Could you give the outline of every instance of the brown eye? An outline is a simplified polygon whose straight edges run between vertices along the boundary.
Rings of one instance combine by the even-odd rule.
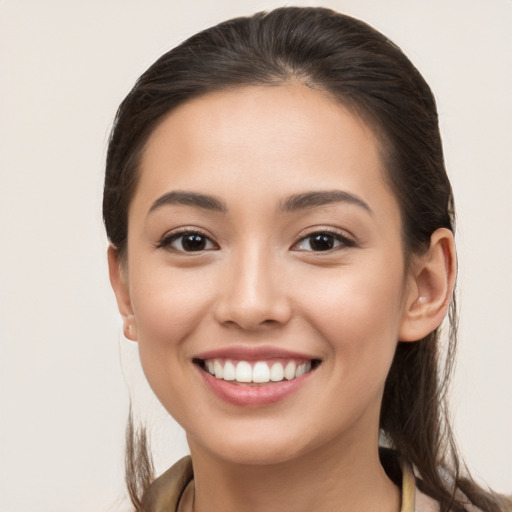
[[[331,250],[335,245],[336,240],[332,235],[324,234],[317,234],[309,237],[309,243],[313,251],[322,251]]]
[[[194,234],[189,234],[181,237],[181,245],[184,251],[200,251],[205,249],[207,244],[207,240],[204,236],[199,234],[193,233]]]
[[[293,248],[293,250],[319,252],[324,252],[334,250],[345,247],[351,247],[356,244],[350,239],[338,233],[334,233],[326,231],[310,233],[309,235],[301,239]]]
[[[163,239],[157,247],[165,248],[174,252],[184,252],[188,253],[205,251],[218,248],[207,236],[200,232],[187,231],[185,232],[175,233]]]

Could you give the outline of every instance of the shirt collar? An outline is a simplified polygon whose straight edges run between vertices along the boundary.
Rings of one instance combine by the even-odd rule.
[[[145,511],[150,512],[167,512],[176,510],[183,492],[188,484],[193,478],[192,462],[190,456],[186,456],[180,460],[154,481],[144,495],[142,502]],[[414,473],[409,463],[400,459],[400,464],[402,475],[402,500],[400,512],[425,512],[437,509],[432,499],[424,495],[417,490]],[[421,502],[430,500],[428,508],[421,507],[417,509],[417,503],[419,497]]]

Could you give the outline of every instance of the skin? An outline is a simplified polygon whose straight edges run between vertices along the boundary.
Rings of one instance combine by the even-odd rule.
[[[455,252],[451,232],[442,229],[433,234],[431,247],[425,254],[413,257],[406,273],[401,234],[400,209],[385,181],[379,146],[369,127],[326,94],[297,84],[266,87],[250,87],[210,94],[181,105],[165,118],[150,137],[141,162],[139,182],[129,210],[128,251],[121,261],[114,248],[108,249],[111,277],[128,338],[138,341],[143,368],[150,385],[166,409],[186,430],[194,465],[194,491],[188,490],[180,510],[211,511],[288,511],[400,510],[399,491],[385,475],[378,458],[378,424],[383,388],[398,340],[415,341],[435,329],[443,319],[450,298],[455,274]],[[228,346],[272,346],[298,352],[322,361],[303,386],[285,399],[260,407],[240,407],[221,400],[208,389],[192,359],[202,352]],[[283,212],[280,207],[291,195],[332,190],[347,192],[368,206],[345,200]],[[174,190],[206,194],[222,201],[226,211],[214,211],[193,205],[167,204],[151,209],[157,199]],[[204,251],[184,252],[178,238],[162,248],[162,239],[184,228],[202,232],[209,238]],[[312,252],[308,234],[329,231],[341,236],[332,250]]]

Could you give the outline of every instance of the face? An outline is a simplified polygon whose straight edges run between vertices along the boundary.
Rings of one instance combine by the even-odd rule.
[[[150,385],[166,409],[186,429],[191,449],[236,462],[265,464],[349,446],[376,445],[380,404],[384,384],[403,322],[406,287],[399,206],[385,182],[379,148],[369,127],[326,94],[293,83],[284,86],[252,87],[210,94],[178,107],[158,127],[149,139],[142,159],[138,186],[129,210],[128,248],[117,293],[132,338],[138,340],[142,364]]]

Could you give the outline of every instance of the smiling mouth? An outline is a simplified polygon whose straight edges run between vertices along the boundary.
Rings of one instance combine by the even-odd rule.
[[[322,363],[319,359],[305,360],[299,360],[289,359],[285,360],[253,361],[214,358],[212,359],[194,359],[194,363],[198,365],[202,370],[208,373],[217,379],[221,380],[228,381],[234,384],[247,385],[265,385],[293,380],[313,371]]]

